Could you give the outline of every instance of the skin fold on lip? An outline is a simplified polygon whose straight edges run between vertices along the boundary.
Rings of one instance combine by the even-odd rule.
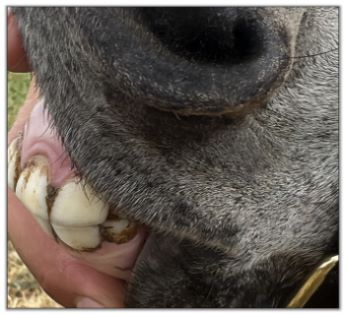
[[[51,126],[48,113],[44,110],[43,99],[33,109],[21,134],[10,143],[8,156],[9,160],[8,168],[9,187],[16,191],[16,195],[33,215],[44,230],[62,244],[71,255],[80,258],[88,265],[102,272],[123,280],[128,280],[133,266],[146,238],[147,232],[144,227],[135,225],[124,218],[117,218],[116,212],[101,200],[98,199],[89,187],[79,179],[76,179],[68,155],[64,150],[55,131]],[[93,231],[98,238],[92,248],[84,248],[77,245],[85,239],[94,238],[88,231]],[[109,230],[114,232],[114,229],[120,233],[126,232],[122,237],[113,237],[118,244],[109,242],[113,238]],[[68,187],[72,187],[72,193],[69,193]],[[75,195],[73,189],[78,189]],[[63,242],[59,236],[63,236]]]
[[[71,163],[59,140],[55,131],[50,126],[48,114],[44,109],[44,104],[42,99],[33,109],[27,122],[24,127],[24,139],[21,151],[21,168],[23,169],[31,157],[37,155],[43,155],[47,157],[50,163],[50,185],[57,187],[61,187],[64,181],[74,176],[74,172],[71,168]]]

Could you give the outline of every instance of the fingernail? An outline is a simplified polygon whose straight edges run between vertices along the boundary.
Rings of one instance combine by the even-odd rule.
[[[79,308],[104,308],[103,305],[100,304],[92,299],[91,299],[87,297],[81,297],[77,299],[76,307]]]
[[[8,23],[12,22],[13,18],[12,9],[9,7],[7,7],[7,23],[10,24]]]

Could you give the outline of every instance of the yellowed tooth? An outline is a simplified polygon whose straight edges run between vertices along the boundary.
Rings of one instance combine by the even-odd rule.
[[[48,163],[45,157],[37,156],[31,160],[22,172],[19,177],[16,187],[16,194],[17,196],[31,213],[32,213],[44,230],[51,234],[52,232],[48,222],[48,209],[46,199],[47,195],[48,175]]]
[[[74,249],[79,250],[89,250],[94,249],[100,245],[101,241],[101,237],[99,231],[99,226],[88,226],[78,227],[66,226],[62,226],[52,223],[52,226],[56,234],[61,241]]]
[[[101,235],[103,239],[112,242],[119,244],[124,243],[132,239],[137,232],[137,229],[136,224],[125,219],[112,219],[104,222],[101,226]]]
[[[8,148],[8,185],[13,191],[15,188],[17,179],[18,179],[19,174],[20,170],[19,171],[20,158],[20,154],[19,145],[20,137],[19,137],[12,141],[12,142]]]
[[[91,188],[87,185],[83,185],[83,183],[69,182],[62,187],[58,192],[51,208],[51,216],[50,214],[51,223],[61,226],[71,226],[75,227],[82,226],[91,226],[100,224],[105,221],[108,213],[108,205],[93,194]]]

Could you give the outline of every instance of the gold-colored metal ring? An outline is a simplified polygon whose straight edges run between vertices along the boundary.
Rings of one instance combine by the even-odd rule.
[[[299,308],[304,307],[309,300],[312,296],[322,284],[329,273],[335,266],[339,260],[339,256],[335,255],[324,260],[310,275],[306,280],[302,286],[288,304],[287,307],[290,308]]]

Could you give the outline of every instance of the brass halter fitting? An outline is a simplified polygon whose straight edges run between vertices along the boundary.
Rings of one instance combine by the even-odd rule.
[[[287,307],[290,308],[300,308],[305,306],[305,305],[325,280],[326,277],[329,273],[335,266],[339,260],[339,256],[335,255],[324,260],[309,276],[288,304]]]

